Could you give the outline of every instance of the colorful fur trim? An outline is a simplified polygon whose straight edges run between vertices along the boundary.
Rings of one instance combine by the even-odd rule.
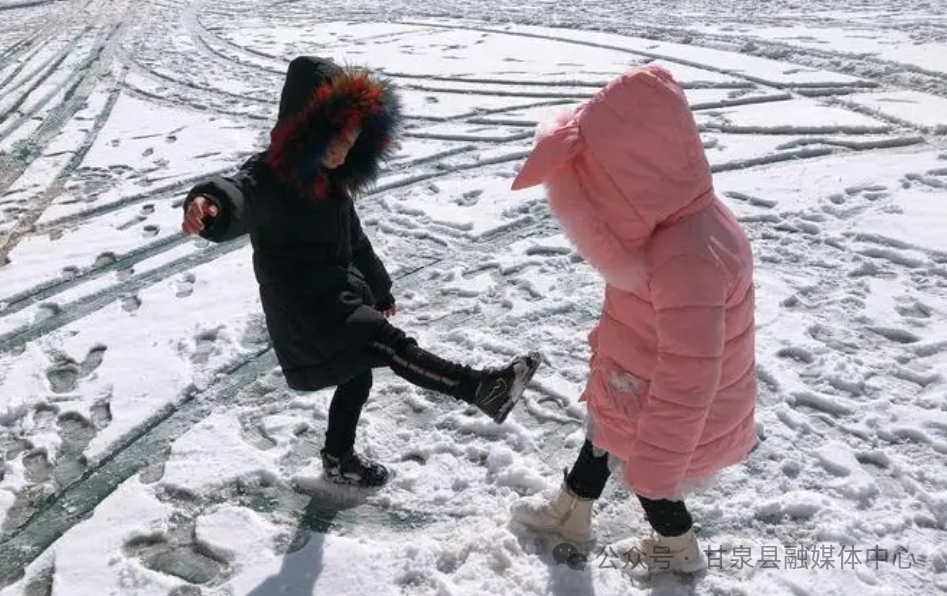
[[[297,113],[278,124],[271,133],[271,142],[264,161],[284,182],[300,191],[307,198],[323,200],[333,192],[341,191],[353,195],[360,193],[377,179],[382,161],[390,158],[393,152],[393,139],[401,122],[401,102],[389,82],[364,70],[350,69],[312,91],[312,99]],[[322,167],[321,162],[331,142],[343,133],[356,127],[361,128],[361,133],[341,166],[333,170]]]

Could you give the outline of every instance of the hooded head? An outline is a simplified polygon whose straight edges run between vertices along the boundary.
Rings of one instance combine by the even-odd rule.
[[[534,148],[513,184],[513,191],[545,183],[551,209],[581,254],[613,284],[623,289],[631,289],[639,282],[640,260],[635,254],[657,228],[699,210],[713,199],[712,176],[695,120],[682,89],[667,70],[656,64],[630,70],[613,80],[588,101],[572,111],[562,114],[539,127]]]
[[[362,69],[344,68],[327,59],[312,57],[298,57],[290,63],[282,91],[277,122],[271,133],[271,142],[266,154],[266,162],[282,180],[310,197],[324,200],[333,188],[352,194],[358,193],[376,180],[383,160],[391,157],[393,140],[400,126],[401,102],[388,81]],[[333,168],[324,167],[323,162],[333,143],[339,140],[355,138],[343,162]]]

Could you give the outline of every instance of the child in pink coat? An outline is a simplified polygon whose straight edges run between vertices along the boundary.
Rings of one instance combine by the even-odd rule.
[[[536,531],[553,532],[575,543],[592,540],[592,508],[616,463],[622,464],[624,483],[638,498],[656,535],[640,544],[640,563],[654,571],[695,572],[706,565],[692,529],[692,518],[682,498],[689,486],[747,458],[757,444],[753,259],[751,245],[734,216],[715,194],[711,172],[693,115],[681,87],[665,68],[652,64],[625,72],[572,112],[540,127],[534,149],[513,184],[514,190],[545,184],[551,209],[575,247],[606,281],[603,314],[589,337],[591,352],[589,381],[580,399],[588,408],[587,438],[555,498],[528,497],[513,507],[513,518]]]

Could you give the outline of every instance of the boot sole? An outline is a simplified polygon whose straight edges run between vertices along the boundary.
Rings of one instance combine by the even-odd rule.
[[[667,577],[673,577],[683,582],[693,582],[705,577],[708,573],[708,568],[702,567],[692,571],[688,570],[666,570],[660,569],[650,570],[639,566],[631,569],[623,568],[621,572],[634,583],[639,583],[643,587],[657,579]]]
[[[591,544],[597,540],[596,534],[592,533],[585,535],[577,535],[564,533],[556,529],[538,528],[512,517],[512,521],[518,524],[536,536],[553,539],[570,543],[576,546]]]
[[[520,385],[515,393],[512,393],[510,398],[493,419],[496,423],[501,424],[507,419],[512,410],[522,397],[526,389],[532,380],[542,363],[541,355],[537,353],[531,353],[528,357],[531,361],[535,357],[535,362],[528,369]]]

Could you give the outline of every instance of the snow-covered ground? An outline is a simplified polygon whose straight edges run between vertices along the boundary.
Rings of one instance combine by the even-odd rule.
[[[947,234],[947,9],[942,2],[680,2],[532,2],[386,1],[206,2],[116,0],[0,1],[0,326],[0,596],[545,595],[902,595],[947,593]],[[626,67],[654,59],[683,80],[704,134],[719,192],[746,225],[757,255],[761,449],[690,502],[712,564],[708,575],[690,583],[673,578],[632,585],[610,544],[648,532],[638,506],[614,481],[597,509],[600,536],[583,571],[555,563],[556,540],[531,535],[508,521],[508,507],[520,496],[554,488],[581,441],[584,410],[575,402],[586,375],[586,336],[599,311],[602,283],[564,242],[538,190],[513,194],[507,189],[530,144],[536,120],[586,97]],[[266,341],[246,240],[216,247],[180,236],[180,201],[194,179],[232,168],[266,141],[287,60],[303,52],[383,68],[404,90],[411,126],[401,154],[360,209],[367,230],[397,280],[398,322],[434,350],[474,364],[492,364],[538,346],[549,361],[505,426],[380,372],[360,429],[359,446],[393,467],[394,481],[374,494],[333,493],[321,482],[318,458],[330,392],[294,394],[284,386]]]

